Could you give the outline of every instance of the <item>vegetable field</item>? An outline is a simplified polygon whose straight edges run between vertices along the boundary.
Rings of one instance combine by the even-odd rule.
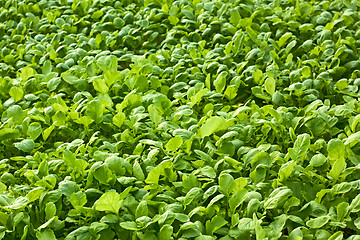
[[[360,234],[360,44],[360,2],[355,0],[161,0],[0,0],[0,239],[9,240],[29,239],[50,240],[186,240],[246,240],[286,240],[360,240]]]

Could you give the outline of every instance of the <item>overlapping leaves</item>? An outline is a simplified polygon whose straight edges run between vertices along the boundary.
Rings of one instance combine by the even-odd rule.
[[[359,81],[358,38],[359,4],[355,1],[202,1],[39,1],[0,1],[0,104],[1,117],[0,238],[7,239],[238,239],[357,239],[360,225],[359,176]]]

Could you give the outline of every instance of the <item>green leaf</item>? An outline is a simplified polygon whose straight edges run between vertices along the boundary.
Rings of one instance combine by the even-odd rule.
[[[288,216],[284,214],[281,215],[275,218],[275,221],[270,224],[269,227],[273,230],[273,234],[275,238],[280,238],[285,225],[288,218]]]
[[[245,55],[245,60],[248,61],[252,60],[253,58],[259,54],[261,54],[261,50],[259,48],[255,48],[253,49],[247,53],[246,57]]]
[[[14,86],[10,88],[9,92],[10,96],[15,100],[13,101],[17,102],[19,101],[23,98],[24,92],[22,88],[17,86]]]
[[[89,102],[86,109],[86,115],[93,120],[94,120],[94,122],[98,124],[102,122],[103,118],[103,109],[102,105],[100,101],[96,99]]]
[[[104,193],[95,203],[95,209],[99,211],[106,211],[118,214],[121,206],[122,206],[123,199],[121,198],[119,193],[115,192],[106,192],[108,193]]]
[[[285,187],[280,187],[272,191],[267,200],[265,200],[264,204],[264,208],[267,209],[272,209],[277,208],[287,200],[293,193],[291,190]]]
[[[148,107],[148,111],[150,116],[151,121],[154,122],[157,126],[160,123],[162,118],[157,108],[158,107],[156,107],[152,104],[151,103]]]
[[[337,180],[342,172],[346,167],[346,162],[344,157],[340,157],[342,158],[338,158],[332,165],[332,167],[328,175],[334,179],[335,180]]]
[[[46,141],[50,135],[51,133],[54,129],[55,128],[54,125],[51,125],[51,126],[44,130],[42,133],[44,141]]]
[[[72,85],[79,79],[78,77],[74,75],[69,72],[63,72],[61,75],[62,79],[69,84]]]
[[[96,78],[95,80],[94,78],[93,85],[95,90],[101,93],[106,94],[109,90],[109,88],[106,83],[104,79],[102,78]]]
[[[237,96],[238,88],[237,86],[233,85],[229,85],[226,89],[224,93],[227,99],[231,100],[235,98]]]
[[[34,76],[35,74],[35,70],[32,68],[27,66],[23,68],[22,67],[20,74],[21,79],[25,81]]]
[[[101,166],[100,166],[95,169],[94,168],[93,175],[96,180],[97,180],[102,184],[107,184],[112,180],[113,176],[112,177],[112,172],[107,166],[103,165]]]
[[[234,183],[234,179],[231,175],[227,173],[224,173],[220,175],[219,180],[220,192],[226,195],[227,196],[229,196],[233,189],[235,185]]]
[[[166,240],[171,239],[171,237],[173,234],[173,227],[168,224],[166,224],[162,226],[159,232],[158,237],[159,240]]]
[[[104,15],[102,14],[104,14],[102,10],[99,10],[95,11],[92,15],[93,18],[98,19],[102,16]]]
[[[265,230],[261,227],[261,223],[257,218],[255,212],[253,215],[253,221],[255,229],[256,239],[256,240],[260,240],[265,239],[266,234]]]
[[[215,89],[217,93],[222,93],[226,86],[226,80],[228,73],[228,72],[223,71],[225,72],[221,72],[214,81],[214,83]]]
[[[216,231],[228,223],[224,218],[218,215],[217,215],[210,220],[206,221],[206,233],[212,235]]]
[[[277,41],[279,47],[281,48],[292,35],[292,33],[288,32],[284,34],[283,34],[278,41],[278,43]]]
[[[199,188],[192,188],[186,195],[184,199],[184,205],[186,206],[192,203],[196,198],[200,198],[202,193],[202,190]]]
[[[21,136],[21,134],[19,130],[17,129],[8,128],[4,128],[0,130],[0,140],[15,139]]]
[[[186,17],[191,20],[195,20],[195,16],[194,15],[191,11],[187,10],[183,9],[185,10],[182,10],[182,12],[185,16]]]
[[[281,166],[281,167],[278,173],[280,183],[281,182],[283,182],[287,180],[290,176],[292,174],[295,163],[295,161],[290,161]]]
[[[291,240],[308,239],[355,239],[360,231],[360,179],[360,115],[359,4],[356,0],[312,1],[290,0],[233,0],[229,1],[173,0],[116,1],[102,0],[10,1],[0,0],[0,203],[0,239],[21,239],[108,240],[117,239],[162,240],[179,239],[211,240],[252,239],[264,240],[287,239]]]
[[[164,175],[165,173],[165,169],[170,170],[168,169],[172,169],[172,162],[170,161],[165,161],[158,165],[156,167],[152,168],[147,177],[145,181],[146,183],[151,184],[157,184],[159,180],[160,175]]]
[[[121,72],[119,71],[106,71],[104,74],[105,81],[107,85],[108,86],[110,87],[111,86],[118,80],[120,79]]]
[[[61,192],[61,193],[70,198],[72,194],[72,193],[80,191],[80,189],[78,185],[75,182],[67,180],[66,180],[59,182],[59,189]]]
[[[125,222],[121,222],[120,225],[122,228],[129,230],[133,230],[132,231],[138,230],[140,229],[135,222],[131,221],[127,221]]]
[[[27,196],[25,197],[29,199],[29,203],[30,202],[36,201],[45,190],[46,189],[42,187],[38,187],[33,189],[26,195]]]
[[[58,87],[61,82],[61,78],[57,77],[50,79],[47,83],[47,87],[48,87],[50,91],[55,91],[57,87]]]
[[[221,130],[225,130],[227,127],[227,125],[225,120],[223,117],[215,116],[206,120],[204,124],[200,127],[200,134],[201,138],[203,138],[207,136],[209,136],[214,133]]]
[[[315,167],[319,167],[326,163],[327,162],[327,158],[322,154],[320,153],[315,155],[311,158],[310,162],[310,166],[311,165]]]
[[[320,228],[324,226],[330,219],[330,217],[328,216],[322,216],[317,218],[311,219],[310,220],[306,222],[306,225],[311,228]]]
[[[236,32],[236,33],[233,38],[233,47],[232,51],[235,55],[236,54],[238,53],[241,46],[243,45],[245,37],[245,33],[244,35],[243,32],[240,31]],[[245,66],[245,65],[249,62],[248,61],[240,63],[240,67],[241,65],[243,69]]]
[[[291,240],[296,240],[300,238],[303,238],[303,234],[300,227],[297,228],[294,229],[294,231],[293,229],[289,235],[288,239]]]
[[[89,232],[93,234],[95,233],[99,233],[103,231],[104,230],[109,228],[109,225],[105,223],[96,222],[92,222],[89,229]]]
[[[195,94],[195,95],[190,98],[190,99],[193,104],[194,105],[198,104],[201,100],[204,95],[209,91],[207,88],[204,88],[202,89]]]
[[[253,225],[253,220],[249,218],[248,218],[244,217],[246,218],[241,218],[238,222],[238,228],[244,231],[248,231],[255,230],[255,229]]]
[[[53,218],[56,214],[56,205],[52,202],[48,202],[45,207],[45,210],[46,220],[54,219]]]
[[[241,177],[236,179],[235,178],[233,192],[240,190],[242,190],[247,184],[247,179],[243,177]]]
[[[327,239],[329,240],[342,240],[343,238],[343,232],[341,231],[339,231],[330,236],[331,237]]]
[[[245,199],[245,197],[248,191],[246,189],[242,189],[237,191],[230,197],[229,201],[230,213],[234,213],[237,207],[239,207]]]
[[[355,132],[357,126],[360,120],[360,114],[356,115],[355,117],[351,117],[350,120],[350,127],[352,132]]]
[[[68,167],[72,170],[77,169],[77,163],[75,155],[70,151],[67,149],[65,149],[63,153],[63,157]]]
[[[84,192],[80,191],[76,192],[76,193],[74,192],[72,193],[70,198],[70,202],[74,208],[79,207],[80,207],[84,206],[87,202],[86,194]]]
[[[224,194],[220,194],[218,195],[217,195],[213,198],[211,200],[207,206],[207,208],[209,208],[214,204],[226,196]]]
[[[168,17],[170,24],[174,25],[178,25],[177,24],[179,21],[179,19],[175,16],[170,16]]]
[[[40,136],[42,132],[42,128],[40,123],[36,122],[34,122],[29,125],[27,133],[29,137],[33,140],[35,140]]]
[[[235,25],[237,25],[238,24],[240,19],[241,19],[241,17],[237,9],[231,9],[230,12],[230,22]]]
[[[17,198],[16,197],[15,201],[14,201],[9,205],[5,206],[5,208],[12,210],[16,210],[24,208],[29,203],[29,199],[25,197],[21,196]]]
[[[351,203],[349,207],[349,211],[352,212],[359,212],[360,210],[360,194],[358,194],[351,202]]]
[[[43,67],[42,68],[42,73],[45,75],[47,75],[51,73],[52,71],[52,65],[50,60],[46,60],[44,63]]]
[[[135,218],[138,218],[143,216],[147,216],[148,214],[148,209],[147,202],[145,201],[140,201],[140,202],[137,207],[135,213]]]
[[[47,228],[43,231],[36,232],[36,236],[38,240],[56,240],[56,237],[53,231],[53,230]]]
[[[116,56],[112,55],[108,56],[102,56],[99,58],[98,58],[96,62],[99,68],[105,72],[108,71],[116,71],[117,69],[118,64],[118,60]]]
[[[260,99],[262,99],[266,101],[270,101],[271,99],[267,93],[263,91],[263,89],[259,86],[254,86],[256,87],[252,87],[251,90],[254,95],[255,96]]]
[[[328,144],[327,148],[328,152],[328,156],[331,160],[335,160],[341,158],[345,158],[345,146],[343,142],[339,139],[331,139]]]
[[[357,132],[353,134],[352,134],[347,138],[346,139],[344,143],[346,145],[350,145],[350,147],[354,145],[360,141],[360,131],[358,132]]]
[[[119,112],[113,117],[113,121],[114,125],[115,125],[120,128],[122,125],[126,117],[124,113],[123,112]]]
[[[138,161],[136,160],[133,165],[133,173],[136,178],[141,181],[145,180],[145,176],[143,171]]]
[[[252,75],[254,79],[255,83],[259,84],[262,80],[264,75],[263,74],[262,70],[258,69],[256,69],[252,74]]]
[[[343,80],[338,81],[335,85],[337,89],[341,91],[347,88],[348,87],[348,83],[346,79],[341,79]]]
[[[178,136],[175,137],[170,139],[165,146],[166,151],[176,151],[183,143],[183,141],[182,137]]]
[[[289,152],[290,156],[293,160],[302,159],[305,157],[306,157],[310,144],[310,135],[305,133],[298,136],[294,144],[294,147],[289,149]]]
[[[344,218],[348,213],[349,207],[349,203],[345,202],[343,202],[337,205],[337,217],[339,221],[342,221]]]
[[[258,43],[260,41],[257,38],[257,37],[259,34],[252,29],[250,25],[246,26],[246,31],[248,34],[248,35],[250,38],[254,43]],[[246,58],[245,56],[245,59],[246,60],[249,60],[247,59]]]
[[[274,78],[272,77],[270,77],[266,79],[264,85],[265,91],[271,95],[271,96],[275,93],[276,87],[276,82]]]
[[[34,149],[35,145],[35,142],[31,139],[25,139],[20,142],[16,143],[14,143],[14,146],[18,149],[24,152],[30,152]]]
[[[360,229],[360,217],[359,217],[354,221],[354,225],[356,226],[356,228]]]

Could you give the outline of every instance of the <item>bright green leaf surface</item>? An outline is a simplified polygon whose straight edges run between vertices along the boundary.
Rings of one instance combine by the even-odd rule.
[[[216,117],[212,117],[206,120],[205,123],[201,126],[200,131],[200,135],[202,138],[210,135],[220,130],[226,129],[226,122],[222,117],[214,116]]]
[[[360,203],[359,187],[360,145],[359,105],[360,87],[359,2],[354,0],[312,1],[297,0],[215,1],[200,0],[180,1],[163,0],[126,1],[92,0],[22,1],[0,0],[0,239],[18,239],[111,240],[115,239],[164,240],[176,239],[215,240],[249,239],[266,240],[284,239],[351,240],[358,239]]]
[[[95,209],[99,211],[106,211],[118,214],[118,213],[123,201],[121,198],[120,194],[116,192],[106,192],[108,193],[104,193],[96,202],[95,205]]]

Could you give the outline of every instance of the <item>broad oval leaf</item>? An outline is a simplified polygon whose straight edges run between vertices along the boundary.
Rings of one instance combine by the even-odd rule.
[[[118,214],[119,211],[121,206],[122,206],[123,199],[121,198],[119,193],[115,192],[106,192],[108,193],[104,193],[96,202],[95,205],[95,209],[99,211],[104,211],[111,212],[117,214]]]

